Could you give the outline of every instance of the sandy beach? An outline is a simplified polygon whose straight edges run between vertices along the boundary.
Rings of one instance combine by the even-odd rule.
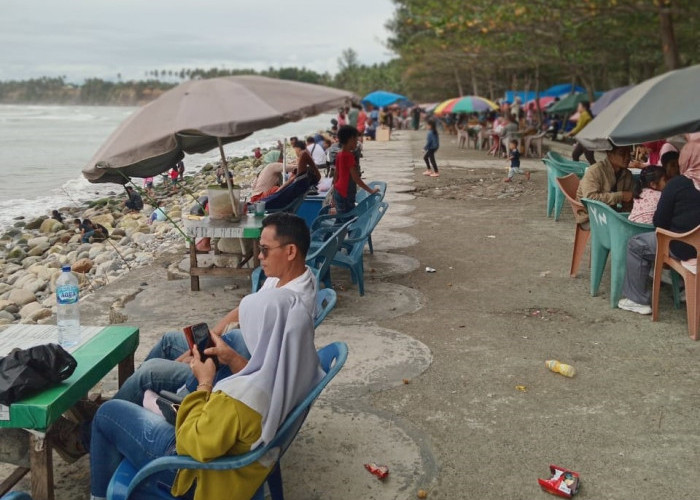
[[[363,163],[365,180],[387,180],[389,209],[373,235],[375,255],[365,254],[365,297],[360,297],[348,273],[332,268],[333,283],[339,295],[338,306],[315,332],[318,347],[339,339],[349,344],[349,361],[315,405],[294,444],[282,461],[286,498],[293,500],[359,499],[392,500],[416,498],[418,490],[426,490],[429,499],[513,499],[552,498],[540,490],[536,478],[548,476],[550,463],[579,471],[583,488],[577,498],[643,499],[695,498],[698,490],[693,472],[700,438],[696,422],[699,377],[695,367],[700,345],[688,339],[684,309],[673,310],[670,289],[662,288],[661,322],[609,307],[609,272],[604,275],[599,296],[590,297],[588,268],[583,264],[578,279],[568,277],[574,231],[573,216],[566,206],[558,223],[545,217],[546,174],[541,160],[523,159],[522,166],[532,171],[532,181],[502,182],[507,162],[477,151],[457,149],[455,136],[442,135],[437,157],[441,178],[424,177],[421,154],[426,132],[398,131],[389,142],[367,143]],[[247,279],[202,278],[200,292],[190,292],[184,241],[171,238],[166,245],[155,235],[153,245],[141,248],[146,265],[115,274],[81,302],[82,325],[102,325],[118,322],[140,327],[137,366],[162,333],[199,321],[215,322],[251,289]],[[89,499],[89,461],[87,456],[69,466],[54,454],[56,500]],[[546,370],[545,359],[558,359],[576,366],[577,375],[570,379]],[[389,466],[390,476],[382,483],[362,467],[369,461]],[[116,390],[115,371],[95,389],[108,395]],[[29,480],[24,478],[17,488],[28,492]],[[12,468],[2,465],[0,473],[7,476]]]

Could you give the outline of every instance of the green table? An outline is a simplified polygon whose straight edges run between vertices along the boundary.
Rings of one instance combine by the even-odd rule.
[[[21,439],[28,439],[29,462],[18,453],[14,458],[19,458],[18,462],[3,455],[0,459],[19,466],[12,475],[0,484],[0,497],[31,470],[32,497],[36,500],[53,500],[53,473],[51,448],[44,439],[46,432],[61,415],[68,410],[118,364],[119,386],[134,372],[134,354],[139,342],[139,331],[136,326],[83,327],[83,336],[88,338],[70,351],[78,363],[73,374],[63,382],[38,394],[14,403],[9,407],[0,407],[0,430],[10,441],[19,439],[17,444],[22,446]],[[29,344],[56,342],[57,328],[52,325],[13,325],[0,332],[0,344],[6,347],[12,343],[23,348]],[[30,337],[37,339],[45,339],[45,342],[26,340]]]
[[[200,291],[199,276],[234,276],[242,274],[250,274],[251,270],[242,268],[252,257],[254,268],[259,266],[258,254],[259,250],[258,242],[262,231],[262,216],[250,216],[244,215],[240,221],[233,222],[224,220],[212,220],[208,217],[200,218],[183,218],[186,233],[191,237],[190,246],[190,263],[191,291]],[[252,254],[244,256],[234,267],[200,266],[198,262],[198,253],[195,243],[195,239],[204,237],[215,238],[237,238],[253,240],[253,249]]]

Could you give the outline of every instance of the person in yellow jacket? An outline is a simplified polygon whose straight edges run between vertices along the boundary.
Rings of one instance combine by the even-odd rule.
[[[586,127],[593,119],[589,101],[581,101],[578,105],[579,118],[577,124],[566,136],[569,137],[573,137]],[[583,153],[586,159],[591,166],[596,162],[595,157],[593,152],[585,148],[578,142],[577,142],[572,152],[572,158],[574,161],[578,161]]]
[[[314,345],[313,318],[297,292],[284,288],[272,288],[244,297],[239,306],[241,332],[252,354],[249,361],[234,354],[228,357],[214,347],[219,356],[219,362],[228,364],[234,374],[214,383],[216,369],[212,359],[203,362],[195,346],[190,366],[199,384],[196,390],[185,398],[177,413],[176,426],[169,425],[163,417],[128,401],[110,400],[101,406],[93,420],[91,442],[91,499],[96,500],[105,498],[109,481],[124,457],[138,469],[157,457],[177,454],[190,456],[199,461],[206,462],[225,455],[241,454],[271,441],[281,424],[292,409],[299,404],[324,375]],[[172,485],[171,494],[201,500],[249,499],[260,486],[278,457],[267,454],[258,462],[237,470],[181,470],[175,475],[171,472],[160,473],[156,481]]]

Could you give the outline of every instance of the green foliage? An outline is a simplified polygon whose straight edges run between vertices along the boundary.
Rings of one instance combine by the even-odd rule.
[[[465,93],[475,93],[496,98],[509,88],[532,90],[563,81],[581,83],[590,89],[604,89],[636,82],[665,71],[662,43],[661,12],[665,10],[671,13],[681,65],[698,63],[699,47],[695,39],[697,28],[697,9],[693,0],[551,0],[469,0],[395,0],[396,13],[387,26],[391,33],[389,45],[400,57],[406,90],[416,100],[434,100]]]

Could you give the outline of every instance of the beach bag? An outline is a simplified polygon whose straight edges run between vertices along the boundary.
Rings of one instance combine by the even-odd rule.
[[[24,350],[20,349],[13,349],[6,357],[0,358],[0,404],[9,405],[19,400],[53,386],[70,377],[77,366],[77,361],[58,344],[46,344],[32,347]]]

